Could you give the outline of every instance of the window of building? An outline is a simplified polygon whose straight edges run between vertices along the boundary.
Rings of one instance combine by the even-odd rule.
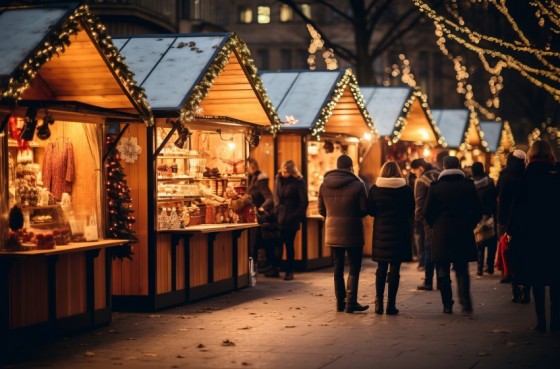
[[[266,24],[270,23],[270,7],[268,6],[258,6],[257,11],[257,22],[260,24]]]
[[[293,21],[293,11],[291,7],[285,4],[282,4],[280,8],[280,22],[289,22]]]
[[[311,5],[306,3],[302,3],[300,6],[300,8],[302,12],[307,18],[311,19]]]
[[[265,49],[261,49],[257,50],[257,60],[256,62],[258,69],[265,70],[270,69],[269,55],[269,51]]]
[[[282,49],[281,52],[281,68],[284,69],[292,69],[292,51],[288,49]]]
[[[253,13],[251,8],[247,6],[240,6],[238,10],[239,18],[239,22],[247,24],[252,23]]]
[[[308,69],[309,67],[308,62],[309,52],[305,49],[299,49],[297,52],[297,57],[298,63],[297,67],[301,69]]]

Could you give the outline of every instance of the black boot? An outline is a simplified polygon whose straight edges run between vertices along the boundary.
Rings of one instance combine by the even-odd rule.
[[[550,294],[550,298],[551,302],[550,307],[551,311],[550,330],[553,332],[560,332],[560,286],[549,286]]]
[[[522,285],[520,297],[519,303],[526,304],[530,303],[531,299],[530,300],[531,289],[531,285]]]
[[[488,248],[487,252],[486,261],[486,270],[488,274],[492,275],[494,274],[494,270],[495,258],[497,246],[497,241],[491,241],[487,247]]]
[[[337,311],[340,312],[344,311],[346,304],[345,300],[346,298],[346,291],[344,281],[344,277],[339,277],[335,276],[334,278],[335,294],[337,302]]]
[[[519,303],[521,300],[521,286],[514,283],[512,283],[512,297],[511,301],[514,303]]]
[[[345,313],[353,313],[356,311],[360,312],[368,309],[370,305],[361,305],[357,302],[357,298],[359,277],[357,276],[348,276],[346,292],[346,300]]]
[[[478,250],[477,259],[477,276],[482,276],[483,274],[484,260],[485,250],[484,246],[477,246]]]
[[[384,301],[384,293],[385,287],[386,273],[382,273],[379,269],[376,272],[376,292],[375,309],[375,313],[378,314],[383,314],[384,312],[383,299]]]
[[[452,294],[451,281],[448,277],[438,277],[437,278],[443,306],[443,312],[447,314],[452,314],[453,310],[452,309],[454,302],[452,298]]]
[[[535,303],[535,310],[537,317],[537,324],[534,329],[543,334],[546,330],[546,326],[545,303],[545,286],[532,286],[533,291],[533,295]]]
[[[468,274],[464,275],[457,275],[457,284],[459,295],[459,301],[462,307],[462,312],[469,314],[473,312],[472,299],[470,293],[470,279]]]
[[[400,275],[395,273],[389,273],[388,280],[389,280],[388,293],[388,298],[386,312],[387,315],[396,315],[400,312],[396,307],[396,297],[399,287]]]

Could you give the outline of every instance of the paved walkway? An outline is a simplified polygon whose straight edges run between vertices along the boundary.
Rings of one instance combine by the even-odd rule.
[[[416,263],[405,263],[402,268],[398,304],[401,313],[397,316],[376,315],[371,309],[364,313],[347,314],[335,312],[331,269],[296,274],[293,282],[259,277],[257,286],[192,304],[155,313],[114,313],[112,324],[79,336],[69,338],[26,352],[24,361],[13,361],[4,368],[220,368],[282,368],[306,369],[413,368],[418,369],[457,368],[560,368],[560,335],[548,332],[541,334],[531,330],[535,323],[533,304],[525,305],[510,303],[510,286],[499,282],[499,275],[474,277],[474,263],[471,263],[472,291],[475,313],[471,316],[462,315],[458,304],[453,315],[443,315],[439,291],[416,291],[423,273],[416,271]],[[372,304],[375,296],[374,289],[375,263],[365,259],[360,284],[360,302]]]

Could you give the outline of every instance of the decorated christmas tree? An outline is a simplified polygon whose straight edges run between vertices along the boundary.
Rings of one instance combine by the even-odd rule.
[[[130,190],[127,184],[126,177],[120,162],[120,156],[117,150],[113,150],[107,157],[105,165],[106,175],[106,182],[105,184],[107,196],[108,217],[107,218],[108,238],[127,239],[131,241],[127,246],[118,250],[114,250],[113,255],[121,259],[125,257],[130,259],[133,253],[131,243],[135,243],[138,240],[132,227],[136,220],[133,213]],[[106,140],[107,146],[111,146],[114,139],[108,136]]]

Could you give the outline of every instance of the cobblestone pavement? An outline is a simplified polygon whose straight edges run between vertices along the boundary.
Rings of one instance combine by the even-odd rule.
[[[3,368],[221,368],[292,368],[296,369],[423,368],[560,368],[560,335],[548,332],[540,334],[531,329],[535,325],[534,304],[523,305],[510,302],[510,285],[499,283],[499,275],[475,277],[474,266],[471,262],[472,292],[475,310],[473,316],[462,315],[458,304],[453,315],[443,315],[439,291],[416,291],[423,273],[416,270],[416,263],[403,263],[397,304],[400,311],[398,316],[376,315],[371,308],[366,313],[336,313],[331,269],[296,274],[293,281],[265,278],[260,274],[256,286],[188,305],[153,313],[114,313],[112,324],[83,334],[26,350],[6,364]],[[360,283],[360,302],[372,305],[374,300],[375,263],[365,258]]]

